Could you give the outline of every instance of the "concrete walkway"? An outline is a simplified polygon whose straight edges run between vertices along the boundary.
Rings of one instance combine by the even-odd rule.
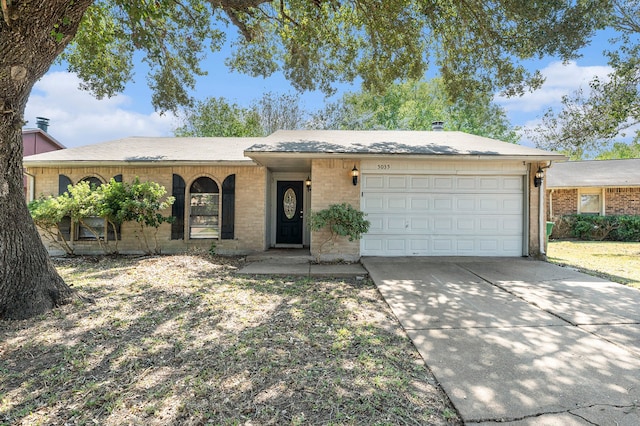
[[[314,263],[314,258],[309,255],[309,251],[302,249],[298,250],[294,249],[283,249],[279,250],[272,250],[247,256],[247,264],[236,273],[248,275],[277,275],[319,277],[334,277],[339,278],[360,276],[365,277],[368,273],[360,263],[336,263],[320,264]]]
[[[472,425],[508,424],[513,425],[640,425],[640,291],[550,264],[526,259],[448,258],[364,258],[362,262],[384,297],[466,423]]]

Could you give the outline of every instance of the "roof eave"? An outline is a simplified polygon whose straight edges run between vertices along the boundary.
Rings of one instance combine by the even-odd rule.
[[[132,166],[155,167],[184,166],[210,166],[214,165],[229,166],[257,166],[256,162],[252,160],[233,160],[223,161],[225,160],[209,161],[202,160],[196,161],[186,161],[182,160],[172,161],[168,160],[164,161],[103,161],[81,160],[63,160],[59,161],[51,160],[28,160],[28,157],[23,160],[24,167],[101,167],[124,166],[130,167]]]
[[[547,161],[565,161],[566,157],[560,154],[538,155],[519,155],[483,154],[439,154],[401,153],[397,154],[389,153],[375,153],[361,152],[357,153],[349,152],[315,153],[291,152],[255,151],[245,151],[244,155],[259,162],[258,158],[275,158],[285,156],[295,158],[316,159],[337,158],[374,158],[415,159],[442,160],[475,160],[492,161],[505,160],[509,161],[513,160],[530,162]]]

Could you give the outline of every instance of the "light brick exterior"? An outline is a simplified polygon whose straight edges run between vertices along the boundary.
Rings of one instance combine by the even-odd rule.
[[[173,174],[178,174],[185,180],[187,191],[193,181],[202,176],[211,177],[221,189],[224,178],[232,174],[236,174],[235,189],[235,217],[234,240],[188,239],[188,229],[185,229],[185,240],[171,240],[171,224],[162,224],[158,232],[157,237],[162,252],[181,252],[194,249],[208,250],[214,242],[217,252],[223,254],[241,254],[266,250],[266,226],[264,221],[266,200],[266,169],[258,166],[209,166],[147,167],[123,166],[121,167],[29,168],[28,172],[35,178],[35,195],[58,195],[59,174],[67,175],[74,184],[91,175],[99,178],[106,183],[113,177],[122,173],[123,182],[132,182],[137,176],[142,181],[153,181],[165,187],[169,196],[172,192]],[[121,239],[118,243],[118,248],[121,253],[140,253],[140,244],[136,235],[139,226],[134,223],[124,223],[121,230]],[[93,241],[72,241],[73,246],[78,254],[86,254],[101,253],[100,247]],[[49,245],[50,252],[54,254],[60,253],[54,246]],[[185,222],[188,222],[188,214],[185,212]],[[170,215],[170,210],[162,214]]]
[[[311,163],[313,185],[311,201],[311,211],[318,211],[326,208],[333,204],[339,204],[345,202],[350,204],[356,209],[360,210],[360,182],[354,186],[352,182],[351,171],[354,165],[360,170],[360,162],[341,159],[315,159]],[[324,230],[316,232],[311,231],[311,243],[310,250],[312,255],[322,260],[335,260],[340,259],[350,261],[359,259],[360,246],[359,241],[348,242],[348,238],[340,237],[334,242],[323,243],[330,238],[330,233]],[[322,244],[322,252],[319,251]]]
[[[258,165],[208,166],[146,166],[125,165],[108,167],[31,167],[26,170],[34,177],[36,195],[58,195],[59,174],[66,175],[74,184],[86,177],[95,176],[106,182],[113,177],[121,174],[124,182],[130,182],[138,177],[143,181],[153,181],[165,187],[169,196],[172,191],[173,174],[179,175],[184,179],[187,189],[186,204],[188,204],[188,189],[193,181],[202,176],[208,176],[218,183],[219,188],[227,176],[235,173],[235,227],[233,240],[212,239],[192,240],[188,238],[188,212],[185,212],[185,238],[181,240],[171,240],[171,224],[162,224],[157,235],[159,246],[164,253],[181,252],[192,250],[208,250],[214,243],[216,251],[221,254],[244,254],[267,250],[271,244],[270,236],[272,232],[269,212],[276,200],[269,189],[272,183],[266,168]],[[348,203],[360,210],[361,190],[361,180],[356,186],[352,184],[351,171],[354,165],[362,171],[360,160],[336,158],[332,159],[312,159],[310,174],[312,185],[309,204],[311,211],[319,211],[333,204]],[[310,233],[310,253],[321,260],[339,260],[354,261],[360,258],[360,241],[349,242],[347,238],[341,237],[320,247],[329,237],[329,233],[324,230]],[[545,164],[532,163],[529,167],[529,189],[524,192],[529,198],[528,226],[529,254],[534,257],[541,257],[539,230],[539,190],[533,186],[533,177],[538,167]],[[136,235],[137,224],[127,223],[122,226],[118,248],[121,253],[140,253],[140,245]],[[77,254],[101,253],[100,247],[93,241],[71,241]],[[640,198],[638,191],[620,192],[631,201]],[[49,245],[52,255],[62,252]]]

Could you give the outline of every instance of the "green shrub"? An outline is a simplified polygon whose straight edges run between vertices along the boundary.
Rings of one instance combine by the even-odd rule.
[[[623,215],[619,216],[572,215],[567,215],[553,219],[556,225],[554,228],[553,237],[558,238],[563,238],[569,236],[583,240],[591,240],[604,241],[602,240],[631,242],[640,241],[640,216]]]
[[[349,203],[333,204],[328,208],[320,211],[311,213],[310,222],[310,226],[313,231],[318,231],[327,228],[330,232],[330,237],[320,245],[318,253],[318,258],[322,252],[324,245],[330,241],[335,241],[338,236],[346,237],[351,241],[360,239],[362,235],[369,230],[370,222],[364,218],[366,214],[352,207]]]
[[[627,216],[617,216],[618,220],[618,226],[614,233],[616,241],[632,242],[636,242],[640,241],[640,216]]]

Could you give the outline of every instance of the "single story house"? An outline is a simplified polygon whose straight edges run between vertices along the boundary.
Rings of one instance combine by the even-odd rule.
[[[549,219],[571,214],[614,215],[640,215],[640,159],[613,160],[574,161],[554,164],[547,172],[547,209]]]
[[[544,192],[534,173],[553,162],[566,160],[562,155],[460,132],[432,131],[311,131],[280,131],[263,138],[182,138],[134,137],[32,156],[24,160],[37,194],[57,194],[70,184],[85,180],[104,183],[113,177],[129,182],[136,177],[162,184],[176,200],[172,208],[175,223],[162,225],[157,236],[164,252],[179,252],[195,247],[207,248],[214,244],[218,253],[237,254],[264,251],[273,247],[309,247],[311,253],[325,260],[356,260],[361,256],[545,256]],[[310,212],[345,202],[366,213],[372,227],[360,241],[349,242],[346,238],[318,253],[320,244],[326,240],[326,231],[311,232],[306,220]],[[137,251],[133,230],[124,223],[121,233],[120,252]],[[68,237],[80,254],[97,248],[71,227]]]

